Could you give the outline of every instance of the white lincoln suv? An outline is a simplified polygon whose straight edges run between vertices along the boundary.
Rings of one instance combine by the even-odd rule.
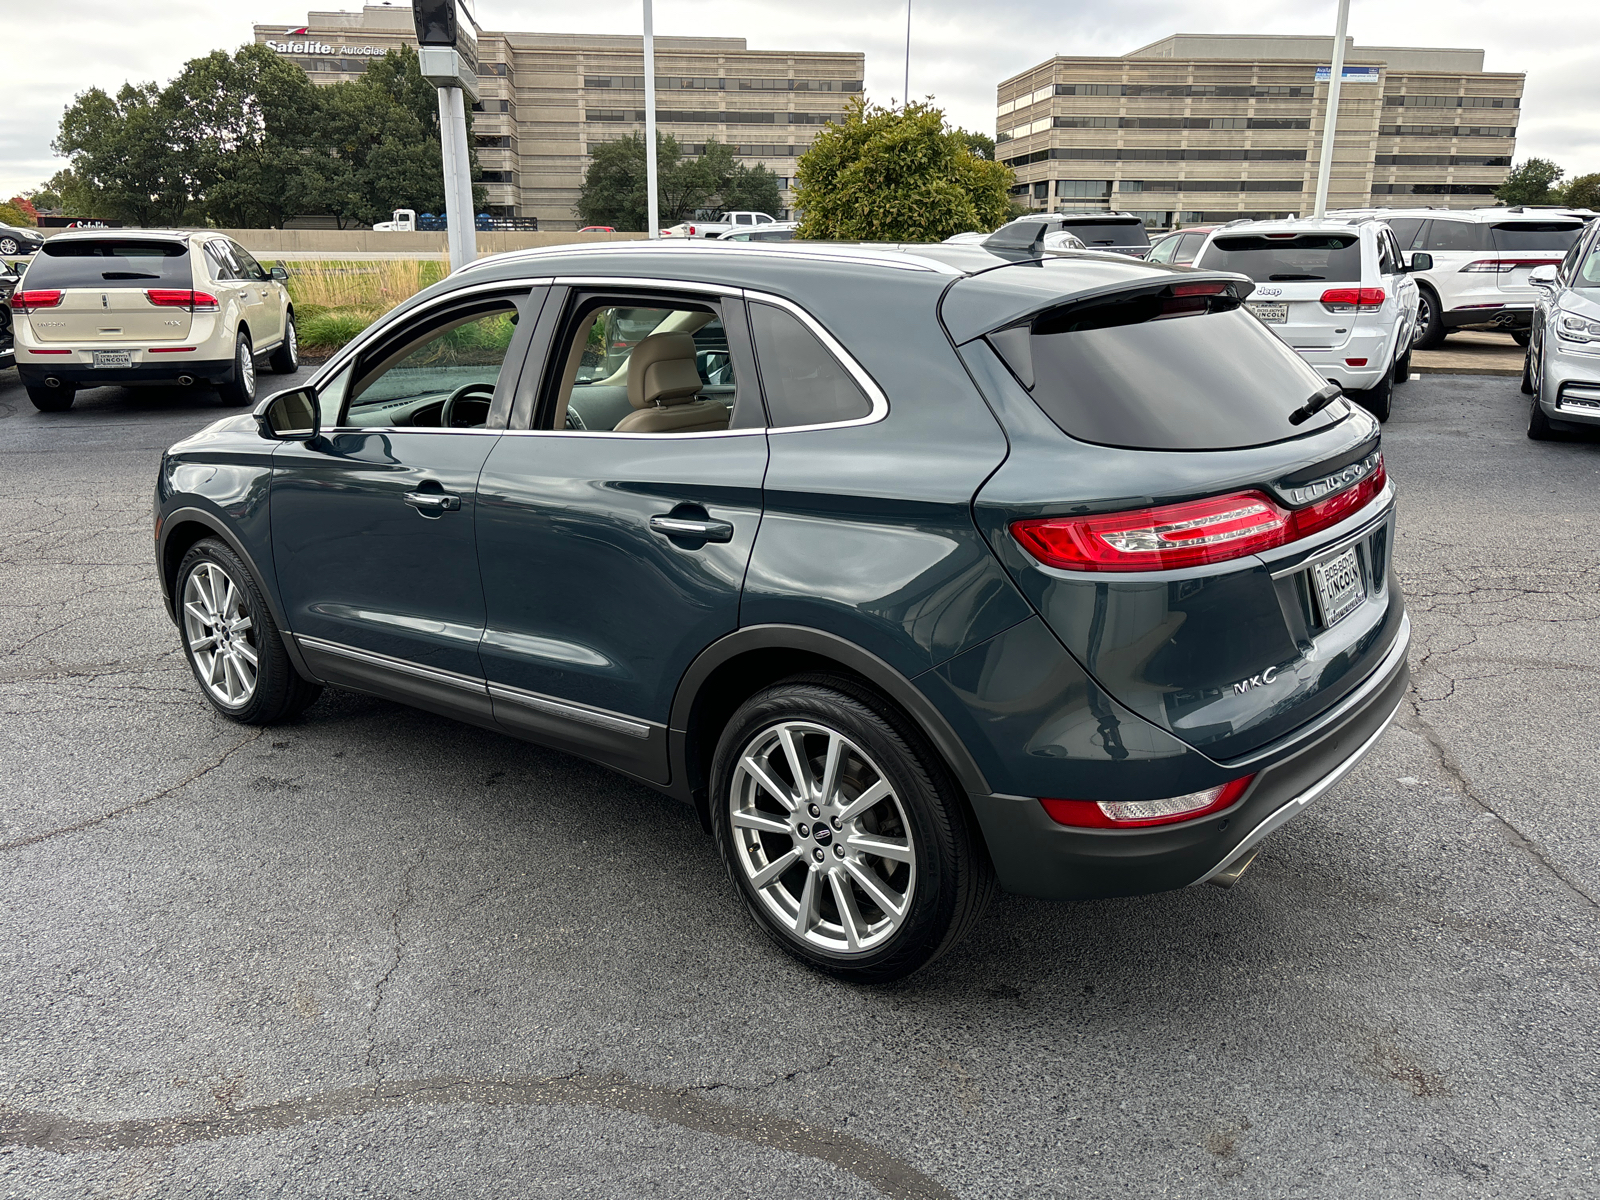
[[[298,369],[298,349],[293,310],[280,267],[269,272],[233,240],[212,232],[86,231],[53,235],[30,263],[12,298],[16,365],[32,403],[43,412],[69,409],[79,387],[152,384],[215,387],[223,404],[238,406],[254,403],[258,361],[283,374]]]

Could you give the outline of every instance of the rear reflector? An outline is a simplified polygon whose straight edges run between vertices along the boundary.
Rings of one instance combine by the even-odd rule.
[[[1354,367],[1362,367],[1366,366],[1368,362],[1368,358],[1347,358],[1345,361],[1347,366]]]
[[[1262,492],[1247,492],[1120,513],[1086,517],[1054,517],[1014,522],[1010,529],[1018,541],[1040,563],[1061,569],[1087,571],[1143,571],[1191,567],[1236,559],[1302,539],[1344,519],[1383,491],[1387,477],[1380,456],[1374,469],[1362,479],[1301,509],[1284,509]]]
[[[187,353],[195,351],[196,347],[151,347],[148,353]]]
[[[1095,801],[1041,798],[1040,802],[1049,816],[1056,822],[1063,825],[1092,828],[1134,828],[1175,823],[1199,818],[1231,807],[1249,786],[1255,775],[1249,775],[1212,788],[1179,796],[1147,801]]]
[[[21,313],[36,309],[52,308],[58,306],[61,302],[63,294],[61,290],[18,291],[12,296],[10,304],[14,312]]]
[[[219,302],[214,296],[201,292],[178,289],[147,289],[145,294],[150,303],[157,307],[182,308],[194,312],[219,312]]]
[[[26,350],[23,352],[39,355],[64,355],[73,352],[67,349],[35,349],[33,350]]]
[[[1339,288],[1325,290],[1321,297],[1321,302],[1326,309],[1333,312],[1374,311],[1380,309],[1385,300],[1385,291],[1381,288]]]

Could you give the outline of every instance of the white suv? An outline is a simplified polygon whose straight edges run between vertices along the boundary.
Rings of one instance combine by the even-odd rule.
[[[1363,215],[1384,220],[1394,231],[1403,251],[1426,251],[1434,261],[1431,269],[1415,274],[1421,290],[1420,349],[1436,348],[1452,330],[1467,328],[1501,329],[1511,333],[1518,344],[1526,346],[1536,296],[1528,278],[1532,268],[1559,264],[1583,228],[1585,219],[1572,210],[1529,207],[1459,209],[1373,209],[1331,214],[1341,216]]]
[[[267,271],[235,241],[211,232],[188,232],[87,230],[53,235],[30,263],[13,296],[16,365],[31,401],[43,412],[69,409],[79,387],[150,384],[213,385],[224,404],[243,406],[255,401],[257,360],[264,358],[273,371],[286,374],[298,368],[297,336],[283,268]]]
[[[1419,291],[1390,228],[1379,220],[1322,218],[1234,222],[1210,232],[1193,265],[1198,268],[1238,271],[1257,283],[1246,306],[1318,372],[1383,421],[1390,415],[1393,385],[1409,378],[1410,353],[1417,328]],[[1424,253],[1415,266],[1423,270],[1431,263]]]

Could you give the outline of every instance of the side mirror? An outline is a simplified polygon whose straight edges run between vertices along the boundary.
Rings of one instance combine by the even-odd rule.
[[[1533,268],[1528,275],[1530,286],[1546,291],[1553,291],[1556,285],[1559,267],[1547,264]]]
[[[1412,273],[1429,271],[1433,269],[1434,262],[1431,254],[1426,252],[1416,252],[1412,256],[1407,270]]]
[[[287,269],[282,266],[275,266],[270,269],[270,275],[273,280],[280,282],[286,282],[289,277]]]
[[[320,410],[315,392],[308,387],[278,394],[267,401],[256,412],[255,417],[262,436],[270,439],[288,441],[311,441],[318,436],[320,425]]]

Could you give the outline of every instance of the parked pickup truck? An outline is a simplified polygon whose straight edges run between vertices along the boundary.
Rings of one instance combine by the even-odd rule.
[[[715,238],[724,233],[740,227],[749,227],[776,223],[776,219],[765,213],[745,211],[734,211],[719,214],[708,220],[697,219],[679,223],[662,231],[664,237],[690,237]]]

